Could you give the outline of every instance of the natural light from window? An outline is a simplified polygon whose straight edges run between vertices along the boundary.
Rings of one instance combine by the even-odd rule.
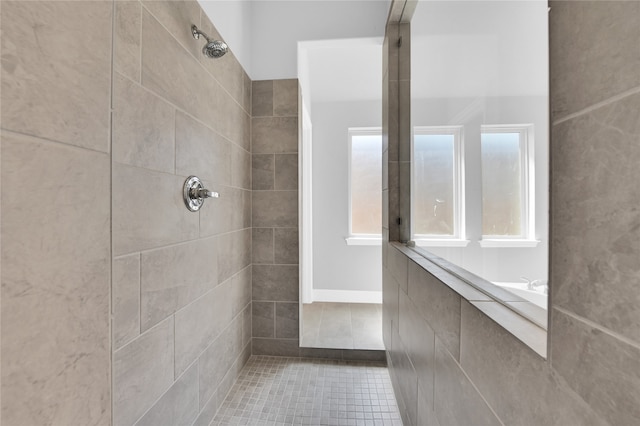
[[[427,240],[458,239],[463,237],[463,231],[462,218],[464,213],[462,209],[463,181],[462,177],[464,164],[462,156],[461,131],[460,127],[415,127],[413,141],[413,167],[412,185],[413,199],[413,232],[415,240]]]
[[[382,141],[380,129],[360,128],[351,128],[349,132],[350,168],[350,235],[363,237],[380,238],[382,222],[382,191],[381,187],[382,165]]]

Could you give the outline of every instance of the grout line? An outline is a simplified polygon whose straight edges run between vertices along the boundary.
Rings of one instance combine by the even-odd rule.
[[[242,100],[237,100],[227,89],[211,72],[206,65],[187,48],[181,41],[177,39],[173,32],[168,29],[160,19],[143,4],[142,5],[143,9],[152,17],[187,54],[192,57],[201,68],[211,77],[230,98],[234,102],[239,106],[241,110],[251,117],[251,113],[245,109],[243,105],[241,104]],[[246,72],[234,54],[233,56],[240,66],[242,71]],[[202,22],[200,22],[199,28],[202,28]],[[141,26],[143,21],[141,12]],[[218,32],[217,28],[211,23],[214,28]],[[141,39],[141,50],[142,48],[142,37]],[[141,75],[142,73],[142,65],[141,67]],[[201,7],[199,12],[202,12]],[[200,21],[202,19],[200,14]],[[142,54],[141,59],[142,61]]]
[[[113,1],[111,13],[111,52],[110,75],[109,124],[109,194],[109,245],[110,243],[109,252],[110,256],[109,263],[109,296],[108,300],[109,306],[109,332],[108,336],[109,342],[109,367],[108,367],[111,397],[109,403],[109,413],[112,420],[114,417],[115,385],[114,376],[114,329],[113,331],[114,316],[113,283],[114,283],[113,268],[114,264],[113,223],[113,142],[113,109],[114,87],[114,69],[115,47],[116,11],[116,5]]]
[[[222,134],[219,130],[215,129],[209,124],[198,118],[188,111],[177,105],[173,101],[143,85],[141,81],[136,81],[125,75],[117,71],[114,72],[119,75],[118,76],[129,81],[150,94],[166,103],[175,109],[175,111],[183,114],[205,127],[212,132],[241,149],[250,154],[251,154],[251,151],[245,148],[237,142],[230,139],[226,136]]]
[[[585,324],[590,327],[599,331],[611,337],[621,341],[626,344],[636,349],[640,350],[640,343],[636,342],[629,338],[619,333],[605,327],[593,321],[560,307],[555,306],[552,308],[576,320]]]
[[[116,255],[114,259],[126,257],[138,253],[149,253],[169,248],[173,248],[195,242],[200,241],[216,238],[224,236],[228,236],[235,233],[243,233],[251,230],[252,228],[249,227],[225,232],[217,234],[201,236],[195,238],[172,243],[156,247],[133,251]]]
[[[605,100],[594,104],[577,112],[568,115],[552,122],[552,126],[555,126],[583,115],[586,115],[596,110],[604,107],[626,98],[640,93],[640,86],[635,88],[631,89],[609,98]]]

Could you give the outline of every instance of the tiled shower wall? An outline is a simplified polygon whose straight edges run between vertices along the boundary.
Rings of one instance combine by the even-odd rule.
[[[250,125],[251,81],[231,52],[216,61],[202,56],[202,40],[194,40],[189,30],[193,22],[212,37],[220,37],[196,1],[172,2],[115,2],[115,20],[112,141],[113,163],[113,415],[113,425],[208,424],[251,352],[251,182]],[[198,175],[209,189],[220,192],[220,199],[208,199],[199,212],[189,212],[183,204],[181,188],[188,175]]]
[[[636,183],[640,178],[637,166],[640,156],[640,2],[559,1],[550,3],[550,60],[552,125],[551,152],[551,308],[548,359],[543,359],[436,277],[412,260],[404,249],[389,244],[384,255],[384,337],[395,391],[406,425],[595,424],[628,425],[640,422],[640,290],[637,285],[640,242],[637,208],[640,198]],[[393,76],[397,46],[390,38],[386,52],[389,74]],[[390,117],[399,110],[389,98],[386,107]],[[390,193],[387,209],[397,208]],[[389,94],[393,90],[392,79],[386,83]],[[398,35],[397,24],[387,35]]]
[[[205,59],[200,52],[204,41],[191,38],[190,25],[195,23],[211,36],[218,36],[196,1],[76,1],[2,2],[2,423],[9,424],[208,424],[251,351],[251,168],[250,137],[251,81],[231,52],[219,60]],[[182,201],[182,183],[191,174],[199,175],[210,189],[220,192],[221,199],[208,200],[199,213],[188,212]]]
[[[297,79],[253,81],[252,122],[252,201],[253,281],[252,285],[253,353],[263,355],[299,356],[299,331],[298,200],[298,107],[299,92]]]
[[[111,415],[109,314],[110,284],[110,115],[112,2],[47,2],[2,1],[0,6],[2,35],[1,58],[2,280],[1,387],[2,401],[1,419],[3,425],[74,424],[109,424]]]

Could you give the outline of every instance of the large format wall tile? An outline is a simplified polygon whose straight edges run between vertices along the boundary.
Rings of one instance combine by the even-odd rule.
[[[283,80],[273,80],[273,116],[289,116],[298,117],[298,79],[285,79]]]
[[[263,81],[254,81],[252,85],[252,117],[273,116],[273,94],[274,84],[273,80],[267,80]]]
[[[221,130],[224,123],[224,114],[220,108],[229,107],[221,102],[224,95],[222,87],[217,83],[201,65],[196,58],[187,52],[147,11],[143,8],[142,25],[142,85],[170,101],[187,112],[226,136]]]
[[[254,154],[252,157],[252,190],[274,190],[275,170],[275,156],[272,154]]]
[[[110,98],[112,3],[107,1],[69,2],[26,1],[3,1],[1,22],[2,32],[2,128],[103,152],[109,152],[109,114]]]
[[[460,363],[465,372],[505,424],[514,424],[526,418],[530,424],[569,424],[590,425],[603,424],[600,419],[567,385],[562,378],[550,370],[548,363],[514,336],[469,303],[463,302],[462,307],[461,344]],[[570,335],[562,333],[562,339],[569,339]],[[590,370],[581,370],[581,374]],[[572,362],[577,360],[571,356]],[[590,372],[586,377],[592,377]]]
[[[252,224],[256,227],[298,227],[298,191],[254,191],[252,194]]]
[[[244,149],[236,145],[233,145],[231,151],[231,186],[248,190],[251,189],[251,180],[252,158],[250,153]]]
[[[230,285],[220,285],[214,289],[176,313],[175,318],[175,373],[177,378],[197,358],[222,331],[232,319],[232,306],[230,302]]]
[[[275,190],[298,190],[298,154],[275,154]]]
[[[225,138],[189,116],[181,112],[177,112],[175,121],[176,155],[175,169],[177,174],[186,176],[195,175],[199,177],[207,188],[216,191],[216,185],[223,185],[227,186],[231,184],[231,143]]]
[[[409,260],[408,294],[417,310],[432,328],[456,360],[459,359],[460,347],[460,306],[461,300],[460,296],[439,280],[424,270],[414,262]]]
[[[210,185],[205,182],[205,184],[210,189],[219,193],[219,198],[211,199],[207,200],[205,204],[199,211],[200,219],[200,236],[202,237],[230,232],[245,229],[251,227],[252,200],[251,191],[223,186]]]
[[[193,24],[200,26],[200,16],[201,10],[197,1],[189,0],[172,0],[168,1],[148,0],[141,0],[144,6],[169,32],[183,47],[187,51],[195,57],[202,56],[201,52],[203,41],[194,39],[190,29]]]
[[[174,117],[175,111],[173,107],[148,91],[115,72],[114,80],[113,142],[113,160],[120,163],[171,173],[174,173],[176,165],[174,139]]]
[[[275,302],[262,302],[254,301],[252,304],[252,332],[254,337],[260,337],[271,338],[275,337]]]
[[[141,40],[141,18],[142,10],[140,1],[117,1],[115,4],[115,20],[114,29],[113,64],[114,70],[136,82],[140,82]]]
[[[1,160],[2,182],[2,307],[2,418],[5,425],[60,424],[105,424],[110,422],[109,274],[110,269],[109,204],[109,155],[41,140],[3,131]],[[3,5],[3,21],[13,6]]]
[[[252,355],[258,355],[281,356],[288,357],[298,357],[300,353],[299,343],[298,339],[271,339],[254,337],[252,340]]]
[[[251,146],[253,154],[270,153],[294,153],[298,152],[298,121],[297,117],[254,117],[252,120],[252,144]]]
[[[407,292],[408,268],[408,262],[407,258],[404,254],[394,247],[391,244],[388,249],[387,258],[387,266],[389,271],[396,281],[400,286],[403,291]]]
[[[413,426],[417,424],[418,381],[416,372],[407,354],[406,346],[399,335],[398,330],[394,328],[392,331],[392,350],[390,351],[392,363],[397,382],[397,386],[393,387],[398,389],[402,401],[398,403],[404,407],[403,414],[403,421]]]
[[[251,279],[252,267],[249,265],[233,276],[228,280],[221,284],[223,286],[229,286],[229,298],[227,301],[231,306],[231,317],[234,317],[245,310],[251,301],[252,284]]]
[[[274,228],[252,228],[252,263],[257,264],[274,264]]]
[[[572,388],[599,414],[611,424],[617,425],[636,424],[640,418],[640,349],[591,326],[554,308],[552,315],[551,357],[553,366],[567,381]]]
[[[438,421],[442,425],[498,425],[502,424],[469,380],[455,360],[440,341],[436,337],[435,388],[435,410]],[[527,424],[539,424],[527,417],[526,419]],[[524,421],[522,417],[517,421]]]
[[[208,238],[142,253],[141,262],[141,327],[144,331],[194,300],[218,284],[218,267],[216,259],[218,251],[215,238]]]
[[[213,60],[200,53],[196,56],[199,60],[208,71],[212,74],[231,96],[233,100],[249,112],[251,111],[244,104],[245,80],[244,82],[245,74],[243,69],[231,48],[223,57]],[[201,16],[201,30],[205,32],[211,38],[225,41],[204,13]]]
[[[629,183],[640,181],[640,94],[636,94],[553,127],[552,161],[552,198],[554,231],[551,236],[551,249],[554,254],[551,259],[551,287],[553,303],[636,341],[640,343],[640,294],[637,290],[637,283],[640,278],[637,259],[640,252],[640,219],[635,210],[640,202],[640,186]]]
[[[552,112],[554,121],[631,89],[640,86],[640,49],[637,44],[640,39],[640,2],[634,1],[551,1],[550,24],[550,87]]]
[[[298,301],[299,281],[298,283],[299,269],[298,265],[253,265],[253,300],[286,301]]]
[[[199,412],[198,383],[198,364],[194,363],[171,387],[136,424],[136,426],[175,425],[190,425],[195,419]]]
[[[399,290],[400,292],[399,286],[387,268],[383,268],[383,303],[382,310],[383,326],[382,330],[383,334],[383,340],[387,349],[392,346],[392,327],[398,328],[398,318]]]
[[[140,334],[140,255],[136,253],[128,256],[117,258],[113,260],[112,271],[112,345],[115,350],[119,348]]]
[[[298,338],[299,332],[299,312],[300,308],[298,303],[277,302],[276,305],[275,338]]]
[[[138,338],[114,353],[113,358],[113,426],[126,426],[134,424],[139,417],[143,415],[152,404],[170,388],[174,380],[174,325],[173,316],[144,333]]]
[[[199,220],[198,213],[189,212],[183,203],[182,190],[185,177],[171,175],[118,164],[113,165],[113,247],[115,256],[194,239],[198,236]]]
[[[243,321],[241,316],[237,316],[219,336],[203,353],[199,359],[200,408],[202,408],[214,393],[229,371],[242,351],[242,329]],[[235,377],[233,377],[231,382],[235,381]]]
[[[418,379],[418,385],[425,390],[424,397],[429,401],[433,401],[434,395],[433,396],[435,355],[435,334],[433,330],[429,325],[419,314],[407,295],[403,291],[399,291],[399,322],[398,327],[400,337],[406,346],[408,356],[416,371],[416,375]]]
[[[220,248],[217,253],[218,269],[218,282],[222,282],[246,267],[251,263],[251,244],[252,236],[251,229],[246,229],[222,235],[218,237],[218,247]]]
[[[299,260],[299,237],[298,228],[273,228],[274,236],[273,244],[274,256],[274,264],[298,264]]]

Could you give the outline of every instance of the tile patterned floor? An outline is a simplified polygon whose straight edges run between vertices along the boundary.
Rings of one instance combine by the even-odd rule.
[[[386,366],[376,363],[354,362],[311,359],[258,356],[252,356],[243,369],[237,381],[225,399],[212,423],[213,426],[232,425],[252,425],[267,426],[294,425],[403,426]]]
[[[311,304],[303,304],[302,311],[302,317],[303,332],[300,345],[304,347],[343,349],[384,350],[382,335],[382,309],[380,304],[337,303],[315,302]]]

